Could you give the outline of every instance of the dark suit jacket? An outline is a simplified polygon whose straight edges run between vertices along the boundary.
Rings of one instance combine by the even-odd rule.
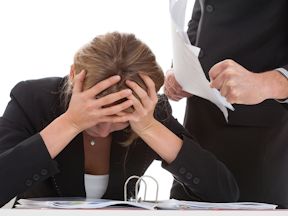
[[[84,163],[83,140],[82,134],[78,135],[56,158],[52,160],[39,133],[46,126],[65,111],[61,103],[61,91],[64,82],[64,78],[44,78],[44,79],[21,82],[11,91],[11,99],[0,121],[0,204],[3,205],[16,195],[20,198],[39,197],[53,197],[57,196],[66,197],[85,197],[84,178]],[[179,181],[186,192],[189,199],[200,199],[210,201],[236,201],[238,197],[238,188],[229,170],[209,152],[201,148],[193,138],[171,115],[171,108],[166,97],[161,96],[156,108],[155,117],[176,134],[183,139],[183,145],[176,159],[170,165],[162,161],[162,166],[172,174]],[[111,150],[110,169],[108,186],[103,198],[123,200],[123,188],[125,180],[132,175],[142,175],[154,159],[160,159],[158,155],[139,138],[129,148],[118,145],[115,133],[113,139]],[[134,194],[134,187],[129,184],[128,196]]]
[[[201,145],[212,152],[228,166],[235,176],[239,185],[241,201],[259,201],[273,203],[288,207],[288,121],[288,113],[284,106],[274,100],[267,100],[260,104],[248,106],[242,105],[235,105],[235,111],[229,111],[229,123],[226,123],[220,110],[211,103],[194,95],[187,100],[186,114],[184,123],[186,128],[193,133]],[[257,73],[282,67],[288,69],[288,0],[282,0],[275,1],[263,0],[244,1],[240,0],[196,0],[192,17],[189,23],[188,33],[191,43],[201,48],[199,59],[207,77],[210,68],[216,63],[225,59],[232,59],[252,71]]]

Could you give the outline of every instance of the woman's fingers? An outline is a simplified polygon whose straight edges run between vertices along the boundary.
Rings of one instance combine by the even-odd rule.
[[[98,106],[103,107],[101,106],[106,106],[110,104],[112,104],[122,99],[127,98],[130,94],[131,96],[132,92],[131,89],[126,89],[115,93],[111,93],[111,94],[105,96],[98,99],[97,98],[97,102]]]
[[[102,108],[98,110],[96,110],[97,114],[103,116],[107,116],[114,115],[132,106],[133,105],[133,101],[131,100],[127,100],[119,104],[104,108]]]
[[[145,110],[142,103],[132,94],[133,95],[128,96],[127,98],[133,102],[133,106],[136,112],[138,113],[145,114],[146,111]]]
[[[127,112],[122,111],[115,114],[118,116],[124,116],[128,114]]]
[[[155,103],[156,100],[156,103],[158,99],[156,90],[155,85],[155,84],[152,79],[149,76],[145,75],[141,75],[140,73],[140,76],[144,82],[148,89],[148,94],[150,97]]]
[[[127,80],[126,82],[127,86],[131,88],[138,96],[140,99],[140,101],[143,105],[145,107],[149,105],[151,100],[148,95],[146,91],[140,87],[137,83],[133,81]]]
[[[98,95],[98,94],[112,86],[121,80],[121,77],[119,75],[115,75],[115,76],[110,77],[98,83],[89,89],[87,91],[87,95],[88,93],[89,97],[94,97]]]
[[[85,79],[86,74],[85,70],[82,70],[80,73],[75,76],[74,80],[73,91],[72,89],[73,93],[79,92],[82,92],[83,88],[83,84]]]
[[[131,118],[130,115],[131,114],[128,114],[124,116],[119,116],[115,115],[111,116],[106,116],[100,120],[103,122],[105,122],[118,123],[129,122],[130,118]],[[128,124],[129,126],[129,123]]]

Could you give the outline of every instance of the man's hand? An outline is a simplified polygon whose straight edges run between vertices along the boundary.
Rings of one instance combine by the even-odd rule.
[[[189,97],[192,96],[191,94],[185,91],[184,92],[182,88],[180,85],[177,81],[173,72],[173,69],[171,69],[167,71],[164,84],[164,90],[165,96],[166,94],[168,98],[175,101],[179,101],[181,99],[185,97]]]
[[[244,104],[249,105],[261,103],[263,101],[268,98],[267,91],[264,81],[263,73],[254,73],[248,70],[232,60],[225,60],[216,64],[210,69],[209,74],[211,81],[210,86],[219,90],[222,96],[226,97],[227,101],[233,104]]]

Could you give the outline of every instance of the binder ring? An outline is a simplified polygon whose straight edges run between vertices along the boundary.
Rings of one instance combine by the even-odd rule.
[[[130,180],[133,179],[137,178],[138,179],[135,185],[135,202],[137,202],[139,201],[138,196],[138,192],[139,184],[142,180],[144,183],[145,188],[144,193],[144,201],[146,200],[147,188],[147,184],[145,180],[143,179],[146,177],[151,178],[156,184],[156,192],[155,203],[159,202],[158,201],[158,196],[159,186],[158,182],[154,177],[147,175],[141,176],[141,177],[134,175],[135,176],[131,176],[125,181],[124,188],[124,201],[128,202],[127,197],[127,186]]]
[[[137,182],[140,180],[141,182],[141,180],[143,181],[145,186],[144,195],[144,199],[146,199],[147,186],[147,182],[146,184],[145,180],[141,179],[139,176],[133,175],[135,176],[131,176],[125,181],[124,188],[124,201],[128,201],[127,198],[127,186],[130,180],[136,178],[138,179]],[[136,191],[135,189],[135,197],[137,203],[137,198]],[[136,187],[137,183],[136,183],[135,188],[136,190]],[[138,194],[138,190],[137,188],[137,192]]]
[[[159,202],[158,201],[158,197],[159,185],[157,180],[153,177],[148,175],[143,175],[145,176],[141,176],[137,181],[135,187],[135,192],[136,202],[138,202],[138,186],[141,180],[145,182],[143,179],[143,178],[147,177],[153,180],[156,184],[156,188],[155,203]],[[145,187],[144,202],[146,199],[146,185]]]

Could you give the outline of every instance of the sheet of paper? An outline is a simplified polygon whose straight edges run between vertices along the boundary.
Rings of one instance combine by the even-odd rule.
[[[210,101],[219,107],[219,108],[223,113],[225,117],[226,121],[228,121],[228,113],[227,108],[234,110],[233,106],[228,102],[225,97],[221,96],[220,92],[216,89],[210,89],[209,82],[206,78],[201,65],[199,61],[198,56],[200,50],[198,47],[191,45],[187,34],[184,30],[185,18],[185,14],[186,10],[187,0],[170,0],[170,10],[172,29],[173,53],[173,68],[175,75],[176,79],[183,88],[186,91],[194,95],[201,97]]]
[[[158,203],[157,206],[160,209],[184,209],[188,210],[197,209],[203,209],[207,210],[210,209],[241,210],[271,210],[276,209],[277,205],[269,204],[265,203],[251,202],[241,202],[221,203],[204,202],[192,201],[183,201],[172,199],[164,201]]]

